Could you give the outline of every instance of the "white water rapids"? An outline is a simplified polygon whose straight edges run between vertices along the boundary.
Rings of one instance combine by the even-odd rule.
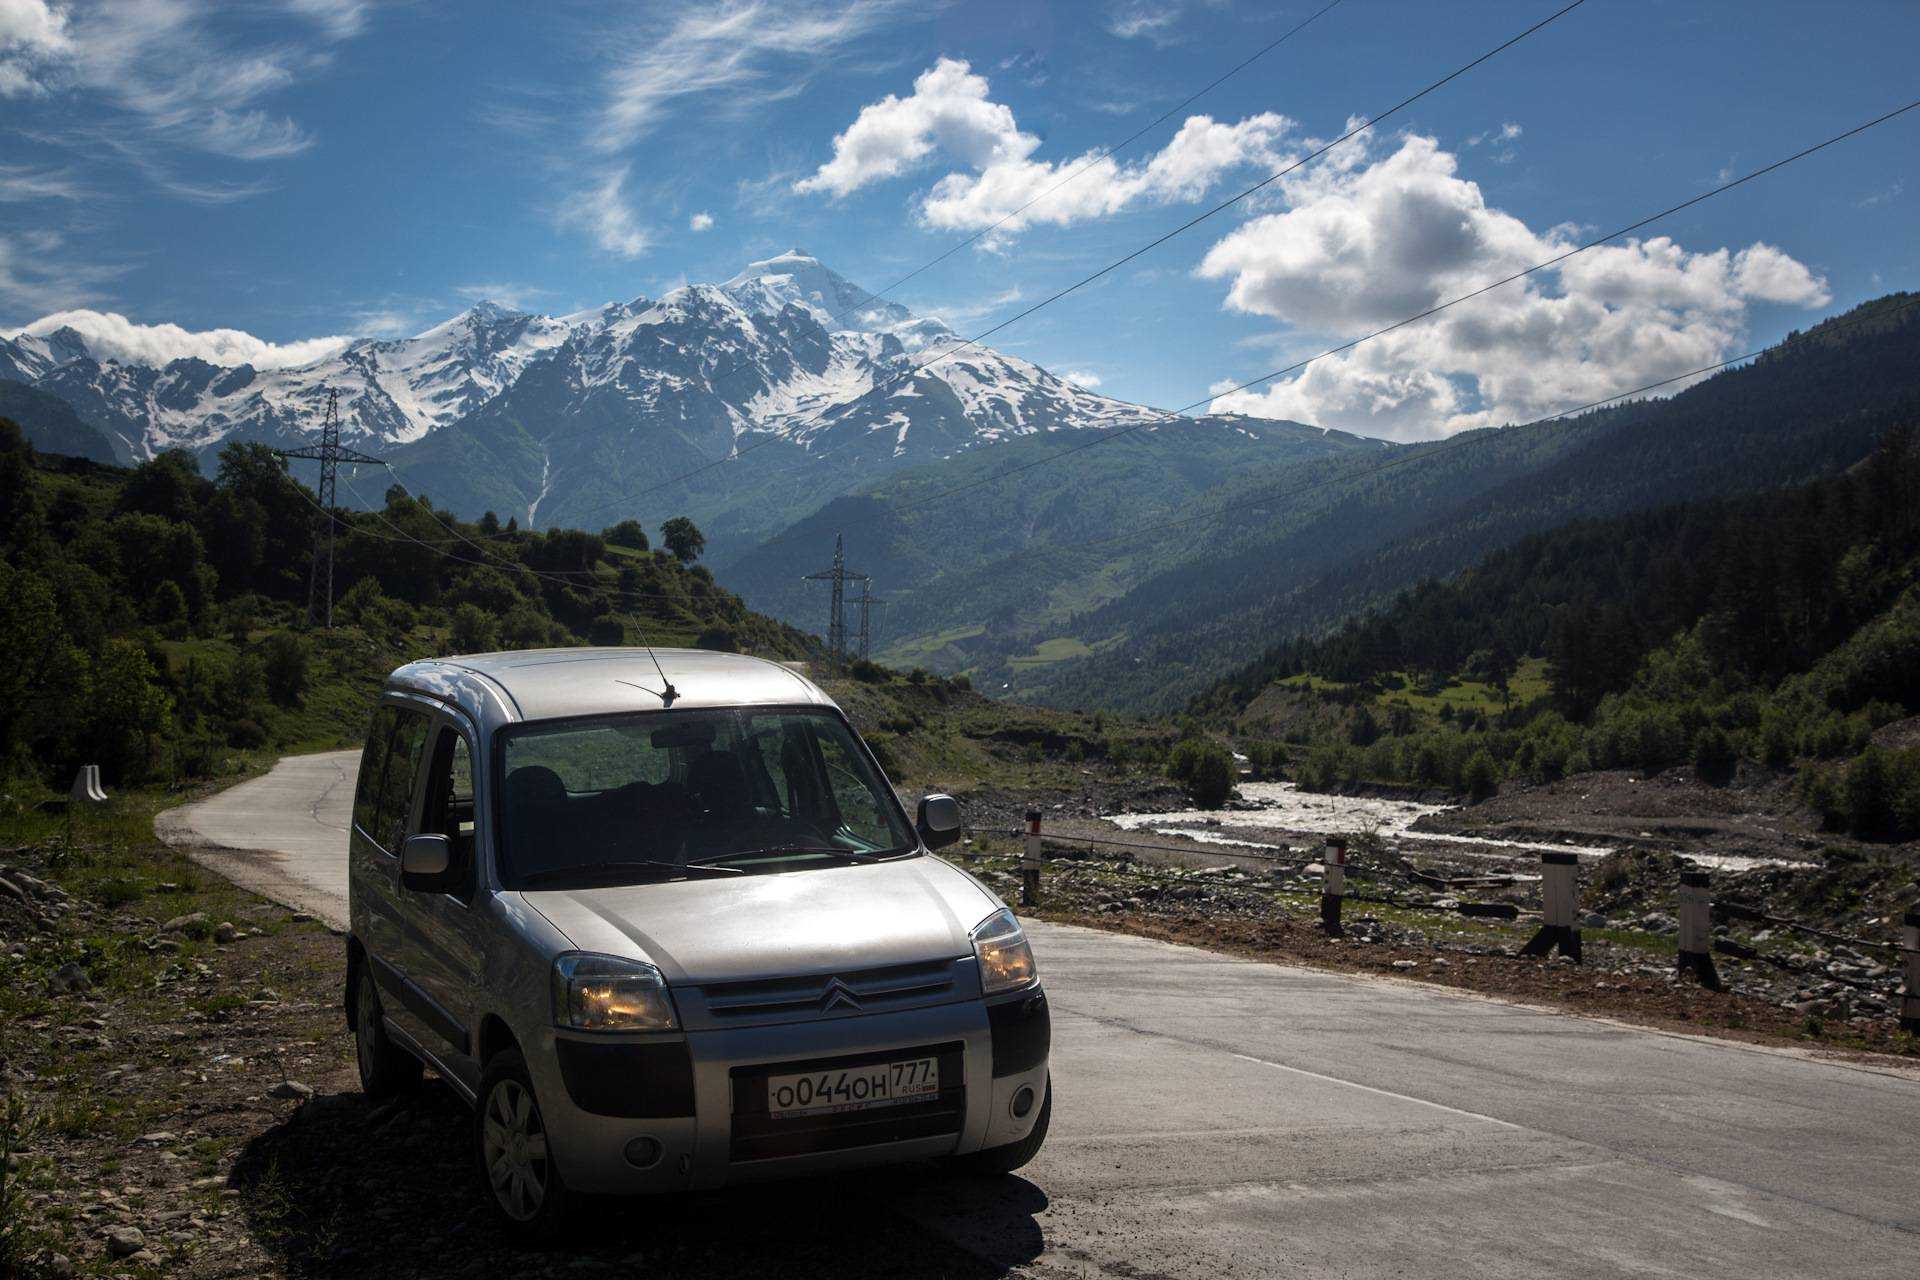
[[[1271,843],[1221,833],[1216,827],[1271,830],[1277,834],[1320,835],[1374,830],[1381,838],[1431,841],[1457,846],[1463,856],[1508,860],[1543,851],[1573,852],[1584,860],[1598,859],[1614,851],[1611,846],[1513,840],[1411,830],[1420,818],[1454,807],[1367,796],[1350,796],[1304,791],[1291,782],[1246,782],[1238,788],[1243,799],[1260,807],[1248,810],[1207,811],[1197,810],[1111,815],[1105,819],[1126,830],[1181,837],[1208,844],[1285,852],[1289,846],[1283,841]],[[1684,856],[1703,866],[1732,871],[1782,864],[1778,859],[1689,853]]]

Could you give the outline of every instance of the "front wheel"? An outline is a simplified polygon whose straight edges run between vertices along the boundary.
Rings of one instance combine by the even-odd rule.
[[[518,1049],[506,1049],[494,1055],[485,1066],[475,1120],[475,1139],[481,1178],[505,1226],[519,1236],[535,1240],[550,1239],[565,1223],[568,1196],[551,1153],[548,1135],[524,1060]]]
[[[354,1022],[357,1064],[363,1091],[371,1098],[384,1099],[401,1093],[417,1085],[422,1078],[422,1063],[397,1045],[386,1032],[378,992],[372,977],[371,963],[363,958],[357,966],[358,975],[355,983]]]
[[[1026,1165],[1037,1155],[1044,1143],[1050,1126],[1052,1092],[1049,1074],[1039,1113],[1028,1135],[1018,1141],[956,1158],[955,1164],[962,1171],[973,1176],[994,1177],[1007,1175]]]

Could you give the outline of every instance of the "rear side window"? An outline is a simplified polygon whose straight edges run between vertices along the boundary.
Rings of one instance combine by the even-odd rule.
[[[416,780],[430,726],[425,714],[389,705],[376,712],[363,760],[355,804],[355,822],[389,853],[397,852],[405,837]]]

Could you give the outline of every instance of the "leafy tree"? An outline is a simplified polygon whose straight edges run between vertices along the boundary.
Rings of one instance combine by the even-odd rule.
[[[724,625],[715,625],[702,630],[694,641],[697,648],[721,652],[736,653],[740,651],[738,637],[732,628]],[[924,682],[926,672],[916,669],[910,676],[910,680],[915,675],[919,676],[920,682]]]
[[[1893,827],[1895,792],[1895,781],[1887,752],[1878,747],[1869,747],[1848,767],[1844,787],[1844,803],[1848,826],[1859,835],[1879,835],[1887,832]]]
[[[1693,742],[1692,763],[1696,774],[1701,780],[1717,785],[1726,782],[1731,775],[1737,760],[1737,754],[1731,739],[1725,731],[1717,726],[1709,726],[1700,730]]]
[[[1168,758],[1167,773],[1170,778],[1183,784],[1196,807],[1207,809],[1219,808],[1231,796],[1236,779],[1236,768],[1231,752],[1219,743],[1203,738],[1188,738],[1177,744]]]
[[[706,541],[703,535],[689,518],[680,516],[669,519],[661,527],[662,539],[667,550],[683,564],[690,564],[699,558],[705,549]]]
[[[603,536],[609,544],[639,551],[646,551],[650,549],[650,543],[644,528],[638,520],[626,519],[606,530]]]
[[[159,684],[156,670],[141,647],[126,639],[109,640],[92,664],[86,699],[86,746],[106,775],[127,782],[139,782],[151,775],[152,748],[171,727],[171,701]]]

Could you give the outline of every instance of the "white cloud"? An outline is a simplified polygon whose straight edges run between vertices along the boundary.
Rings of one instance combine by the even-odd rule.
[[[16,315],[31,315],[59,308],[80,306],[104,299],[103,288],[125,273],[125,267],[76,260],[65,252],[64,238],[58,233],[44,229],[15,232],[0,232],[0,310]]]
[[[1830,300],[1824,279],[1771,244],[1693,252],[1661,236],[1599,247],[1435,317],[1315,363],[1289,381],[1216,399],[1214,410],[1266,414],[1401,438],[1424,438],[1474,427],[1530,420],[1723,359],[1737,347],[1749,308],[1759,303],[1817,307]],[[1284,211],[1253,218],[1212,246],[1197,271],[1204,278],[1227,281],[1227,309],[1276,319],[1297,333],[1340,341],[1382,327],[1556,255],[1578,242],[1567,226],[1538,231],[1488,204],[1479,185],[1458,176],[1456,158],[1428,137],[1408,136],[1385,156],[1371,143],[1347,166],[1305,172],[1280,184]]]
[[[730,110],[742,110],[792,95],[803,86],[812,66],[824,65],[833,53],[916,7],[906,0],[857,0],[850,4],[802,3],[797,0],[730,0],[678,15],[666,29],[637,33],[606,79],[607,96],[592,141],[604,151],[626,146],[656,127],[680,99],[726,91]]]
[[[364,28],[373,5],[369,0],[282,0],[289,10],[312,21],[333,40],[346,40],[358,35]]]
[[[45,167],[0,164],[0,203],[14,203],[48,199],[81,200],[87,193],[68,170]]]
[[[625,258],[637,257],[649,246],[651,237],[632,211],[625,198],[625,188],[630,169],[624,165],[604,171],[596,183],[578,194],[559,211],[562,224],[579,228],[587,232],[603,251]]]
[[[703,232],[710,229],[714,226],[715,220],[710,213],[702,211],[694,213],[689,220],[689,229],[694,232]]]
[[[1105,26],[1108,33],[1122,39],[1146,38],[1156,44],[1165,43],[1167,32],[1179,17],[1180,5],[1160,0],[1129,0],[1113,9]]]
[[[1077,386],[1091,390],[1099,387],[1102,383],[1102,379],[1097,374],[1087,371],[1070,370],[1061,372],[1058,376],[1064,380]]]
[[[293,40],[244,47],[229,36],[224,21],[230,13],[203,0],[101,0],[86,6],[56,4],[49,0],[0,0],[0,96],[69,92],[95,95],[136,116],[152,138],[234,159],[267,160],[295,154],[312,144],[310,135],[290,117],[267,109],[261,102],[331,63],[327,50]],[[287,7],[313,21],[322,45],[346,39],[361,31],[369,5],[362,0],[286,0]]]
[[[843,197],[867,185],[906,173],[938,154],[966,167],[941,176],[920,201],[919,216],[926,225],[949,230],[980,230],[1004,221],[982,245],[993,249],[1033,222],[1063,225],[1113,214],[1141,201],[1197,200],[1229,171],[1250,164],[1276,168],[1283,160],[1279,142],[1293,127],[1286,117],[1266,112],[1231,125],[1203,115],[1189,117],[1164,149],[1142,162],[1127,165],[1096,153],[1056,163],[1032,158],[1041,139],[1020,129],[1009,106],[989,100],[989,83],[964,61],[944,57],[917,78],[908,97],[890,95],[863,108],[851,125],[834,139],[832,158],[794,186],[795,191]],[[1071,173],[1079,176],[1053,191]],[[1047,199],[1023,209],[1045,192]]]
[[[160,366],[174,359],[197,358],[221,366],[251,364],[258,369],[297,367],[331,355],[343,349],[353,339],[343,336],[320,337],[283,344],[270,343],[239,330],[221,329],[194,332],[174,324],[142,325],[118,313],[82,309],[60,311],[46,316],[6,336],[28,333],[41,336],[67,326],[78,331],[97,358]]]
[[[840,5],[821,0],[724,0],[675,14],[663,25],[624,26],[607,37],[617,50],[602,85],[602,101],[585,129],[586,150],[610,158],[657,128],[681,105],[697,100],[706,112],[736,114],[754,111],[804,91],[815,71],[828,66],[849,45],[897,19],[923,17],[927,8],[907,0],[860,0]],[[585,229],[604,250],[629,258],[644,252],[651,238],[623,193],[628,171],[603,158],[581,193],[557,212],[560,224]]]
[[[0,0],[0,98],[34,96],[48,92],[47,76],[56,72],[58,65],[71,51],[66,12],[45,0]]]

